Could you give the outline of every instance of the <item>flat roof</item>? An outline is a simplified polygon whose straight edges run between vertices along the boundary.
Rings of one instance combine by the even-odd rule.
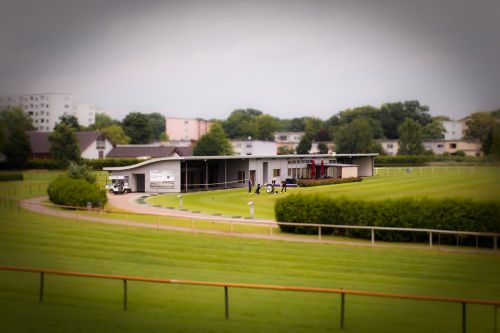
[[[239,155],[217,156],[181,156],[157,158],[147,160],[133,165],[121,167],[106,167],[102,170],[109,171],[119,171],[128,170],[143,166],[148,164],[165,161],[197,161],[204,160],[202,161],[213,160],[248,160],[253,159],[257,160],[262,159],[287,159],[322,158],[347,157],[351,158],[354,157],[375,157],[379,155],[378,153],[368,153],[364,154],[302,154],[280,155]]]

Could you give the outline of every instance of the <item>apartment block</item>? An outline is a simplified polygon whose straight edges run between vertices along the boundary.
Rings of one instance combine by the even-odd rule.
[[[212,123],[207,120],[199,118],[166,117],[166,132],[168,136],[170,141],[188,141],[192,140],[196,141],[202,136],[208,132]]]

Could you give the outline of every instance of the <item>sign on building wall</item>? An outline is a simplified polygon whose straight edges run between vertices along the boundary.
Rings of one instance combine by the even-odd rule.
[[[153,188],[171,188],[171,189],[175,188],[175,172],[172,170],[150,170],[150,187]]]

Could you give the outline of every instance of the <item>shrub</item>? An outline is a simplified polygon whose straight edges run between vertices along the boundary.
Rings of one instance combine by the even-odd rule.
[[[318,195],[303,195],[299,194],[281,198],[275,203],[275,212],[277,221],[291,221],[299,223],[313,223],[337,225],[372,226],[408,228],[438,229],[445,230],[500,233],[500,225],[496,222],[500,220],[500,204],[493,202],[483,202],[461,199],[422,199],[406,198],[376,201],[349,200],[345,198],[335,199]],[[428,240],[428,234],[398,231],[376,231],[377,239],[388,241],[411,241]],[[327,234],[333,232],[347,236],[365,238],[370,237],[370,231],[362,230],[323,228],[322,233]],[[304,233],[317,233],[317,229],[311,227],[285,226],[280,225],[280,229],[285,232]]]
[[[55,180],[50,183],[47,191],[51,202],[55,204],[73,206],[86,207],[87,202],[91,202],[93,207],[103,207],[107,200],[105,189],[100,189],[98,185],[90,183],[84,179],[73,179],[65,175],[60,175]]]
[[[296,184],[300,187],[307,187],[323,185],[340,184],[344,183],[357,182],[361,182],[363,178],[359,177],[353,177],[349,178],[345,178],[341,179],[336,178],[314,179],[299,179]]]
[[[29,169],[46,169],[51,170],[64,169],[63,165],[58,162],[54,160],[48,159],[35,159],[29,161],[27,167]]]
[[[0,181],[13,181],[20,180],[22,181],[24,179],[23,174],[19,173],[10,173],[8,174],[0,174]]]

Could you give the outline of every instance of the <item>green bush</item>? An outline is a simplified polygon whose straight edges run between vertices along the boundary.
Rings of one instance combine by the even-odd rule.
[[[54,160],[48,159],[35,159],[29,161],[27,167],[29,169],[40,169],[57,170],[62,169],[64,168],[62,164]]]
[[[361,182],[363,178],[359,177],[354,177],[350,178],[346,178],[340,179],[336,178],[314,179],[299,179],[296,184],[300,187],[309,187],[323,185],[340,184],[354,182]]]
[[[432,155],[398,155],[390,156],[386,155],[382,156],[377,156],[375,159],[375,166],[419,166],[428,164],[433,162],[446,163],[472,163],[476,164],[481,163],[491,163],[495,161],[491,157],[487,157],[465,156],[464,151],[458,151],[454,154]]]
[[[20,180],[22,181],[24,179],[23,174],[17,173],[12,173],[10,174],[0,174],[0,181],[13,181]]]
[[[74,179],[70,178],[66,175],[61,175],[50,183],[47,191],[51,202],[55,204],[62,205],[85,207],[87,202],[91,202],[93,207],[103,207],[107,200],[106,194],[105,190],[100,188],[98,185],[89,183],[84,179]]]
[[[378,201],[349,200],[345,198],[335,199],[318,195],[303,195],[299,194],[281,198],[275,203],[275,214],[278,222],[291,221],[299,223],[364,226],[369,226],[434,229],[460,231],[485,232],[493,232],[500,233],[500,204],[493,202],[483,202],[461,199],[422,199],[406,198]],[[377,239],[388,241],[428,241],[428,235],[424,233],[418,233],[398,231],[376,231]],[[370,231],[362,230],[323,228],[322,233],[326,234],[334,232],[346,236],[365,238],[370,237]],[[300,233],[317,233],[317,229],[312,227],[284,226],[280,225],[280,229],[285,232]],[[469,243],[473,240],[469,238]]]

